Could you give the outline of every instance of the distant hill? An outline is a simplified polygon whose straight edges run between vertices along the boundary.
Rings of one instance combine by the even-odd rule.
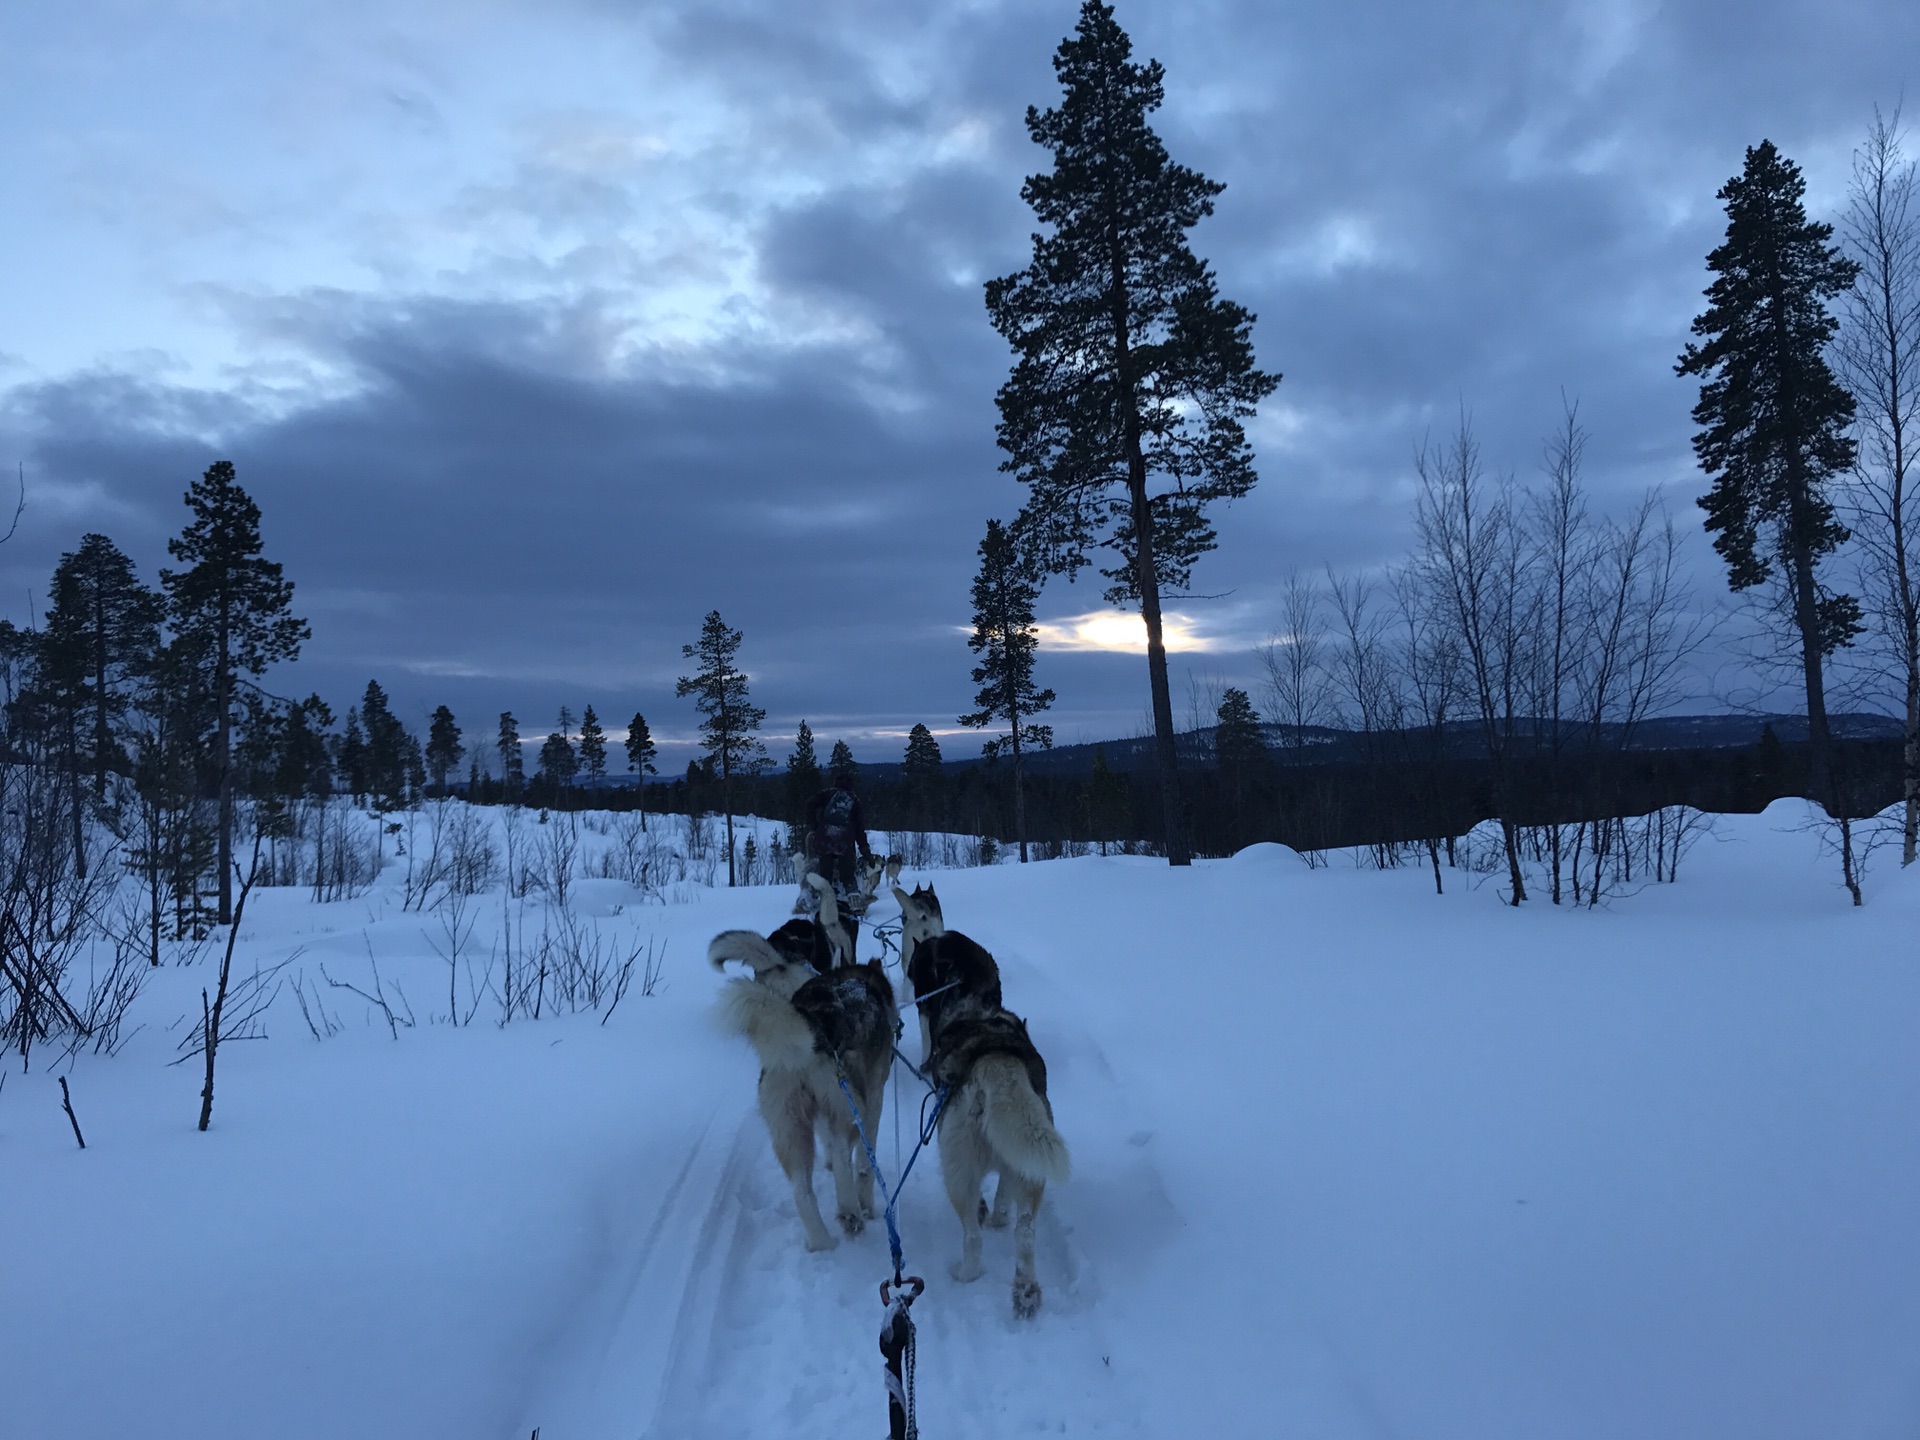
[[[1669,715],[1637,723],[1626,748],[1639,751],[1741,748],[1757,744],[1768,725],[1783,744],[1805,743],[1808,728],[1803,715]],[[1326,727],[1291,727],[1269,724],[1262,727],[1273,758],[1279,763],[1320,764],[1359,763],[1372,753],[1397,753],[1406,745],[1423,754],[1429,741],[1424,733],[1402,740],[1392,732],[1370,736]],[[1107,765],[1117,771],[1145,771],[1153,766],[1153,738],[1147,735],[1026,752],[1026,762],[1032,774],[1069,775],[1090,771],[1096,750],[1104,750]],[[1842,713],[1829,717],[1836,738],[1850,740],[1898,738],[1903,730],[1898,718],[1871,713]],[[1446,727],[1446,754],[1469,759],[1484,753],[1477,722],[1453,722]],[[1210,762],[1214,730],[1210,727],[1180,733],[1175,739],[1181,762]],[[887,783],[898,779],[902,770],[900,763],[861,762],[861,776]],[[955,771],[986,763],[977,758],[947,759],[944,769]],[[1610,748],[1618,744],[1619,726],[1606,727],[1601,742]]]

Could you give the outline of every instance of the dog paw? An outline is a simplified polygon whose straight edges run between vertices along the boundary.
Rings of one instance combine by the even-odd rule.
[[[989,1209],[983,1199],[982,1206],[981,1224],[987,1228],[1000,1229],[1006,1228],[1010,1222],[1010,1216],[1007,1212],[996,1209]]]
[[[857,1210],[840,1211],[837,1217],[843,1231],[848,1237],[857,1237],[863,1233],[866,1225],[866,1218]]]
[[[817,1234],[808,1234],[805,1239],[805,1248],[810,1252],[821,1252],[835,1249],[839,1241],[832,1235],[823,1229]]]
[[[949,1267],[949,1274],[952,1279],[961,1283],[969,1283],[978,1279],[983,1274],[983,1266],[977,1261],[971,1263],[963,1259],[953,1262]]]
[[[1042,1297],[1041,1287],[1034,1280],[1015,1278],[1012,1291],[1012,1303],[1015,1316],[1021,1319],[1031,1319],[1039,1310]]]

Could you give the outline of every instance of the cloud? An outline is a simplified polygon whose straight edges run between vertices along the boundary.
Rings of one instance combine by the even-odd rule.
[[[943,726],[972,703],[962,625],[979,534],[1021,503],[993,442],[994,395],[1011,357],[985,321],[981,284],[1023,263],[1033,222],[1018,188],[1041,163],[1020,116],[1057,95],[1049,64],[1073,6],[979,2],[927,10],[868,1],[501,4],[485,26],[457,23],[461,8],[420,0],[397,7],[285,5],[225,28],[147,16],[125,38],[87,4],[0,21],[0,112],[21,137],[19,204],[48,220],[0,240],[21,303],[0,392],[0,440],[28,464],[29,518],[0,557],[0,609],[15,609],[86,528],[106,529],[153,572],[181,521],[180,493],[214,457],[234,459],[316,630],[296,683],[348,699],[376,673],[416,719],[444,701],[471,725],[508,707],[540,725],[562,704],[647,718],[669,744],[686,741],[694,719],[670,688],[708,608],[746,632],[743,658],[775,730],[803,717],[886,750],[914,721]],[[1692,528],[1691,388],[1671,376],[1722,223],[1712,194],[1762,133],[1831,170],[1920,47],[1920,17],[1893,1],[1850,5],[1416,5],[1373,0],[1323,10],[1139,0],[1120,9],[1140,53],[1167,63],[1168,102],[1156,119],[1174,155],[1230,187],[1193,237],[1227,294],[1255,309],[1259,361],[1287,377],[1254,427],[1262,484],[1219,516],[1221,547],[1199,567],[1177,664],[1246,669],[1289,569],[1381,571],[1410,543],[1412,451],[1470,408],[1493,468],[1530,474],[1566,391],[1591,427],[1590,476],[1603,509],[1658,487]],[[1056,581],[1044,665],[1063,737],[1134,729],[1145,704],[1136,640]],[[168,106],[184,56],[242,79]],[[1721,578],[1701,545],[1697,583],[1717,594]]]

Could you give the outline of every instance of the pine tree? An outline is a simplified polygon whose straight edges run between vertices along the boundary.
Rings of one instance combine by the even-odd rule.
[[[435,786],[442,794],[446,793],[448,775],[453,772],[466,752],[462,740],[462,733],[449,707],[443,704],[435,709],[431,718],[424,762]]]
[[[795,747],[786,760],[785,787],[788,804],[788,819],[796,837],[803,820],[807,802],[821,787],[821,774],[818,762],[814,734],[808,722],[802,719],[799,723],[795,739]]]
[[[579,742],[580,765],[585,774],[589,788],[597,788],[606,771],[607,751],[604,732],[590,703],[585,709],[580,723]]]
[[[209,671],[216,724],[214,758],[219,810],[217,825],[218,924],[230,923],[232,915],[232,842],[234,825],[231,744],[236,678],[261,674],[273,663],[294,659],[310,632],[305,622],[291,614],[293,587],[278,564],[262,558],[259,506],[237,484],[232,463],[218,460],[184,497],[193,517],[180,536],[168,541],[169,553],[187,568],[161,571],[161,582],[169,601],[175,634]]]
[[[1692,441],[1700,464],[1714,484],[1700,503],[1735,592],[1755,587],[1779,575],[1796,636],[1808,714],[1812,788],[1832,815],[1844,813],[1833,785],[1822,663],[1861,629],[1859,603],[1820,584],[1817,566],[1849,537],[1826,493],[1829,482],[1853,464],[1856,446],[1848,430],[1856,403],[1828,368],[1824,352],[1839,325],[1827,307],[1854,282],[1859,267],[1831,243],[1832,226],[1807,220],[1802,173],[1767,140],[1747,150],[1744,170],[1717,192],[1729,215],[1725,241],[1707,257],[1715,278],[1705,292],[1710,304],[1691,325],[1701,343],[1688,343],[1675,371],[1704,381],[1692,416],[1702,427]]]
[[[1051,727],[1031,723],[1030,717],[1048,708],[1055,698],[1052,690],[1035,690],[1032,670],[1039,640],[1033,609],[1039,585],[1012,531],[991,519],[978,550],[981,563],[973,584],[974,627],[967,646],[982,658],[972,673],[979,710],[959,717],[959,724],[979,729],[1005,722],[1008,730],[986,741],[982,752],[993,758],[1004,752],[1011,754],[1015,836],[1023,864],[1028,860],[1025,821],[1023,753],[1028,746],[1051,747]]]
[[[729,885],[735,884],[732,776],[757,774],[765,763],[765,753],[755,734],[765,717],[765,710],[749,703],[748,676],[734,663],[742,640],[741,631],[727,629],[717,609],[706,615],[698,642],[683,646],[683,656],[700,662],[695,674],[677,679],[676,697],[693,696],[703,719],[700,727],[706,758],[718,768],[726,817]]]
[[[118,723],[131,703],[135,679],[152,665],[159,645],[160,597],[141,583],[129,558],[106,536],[90,532],[76,550],[61,557],[50,588],[51,604],[43,632],[55,646],[73,651],[58,660],[60,670],[73,672],[78,699],[88,712],[86,751],[92,768],[95,799],[104,799],[107,773],[128,763],[118,738]]]
[[[657,772],[656,764],[657,748],[643,714],[636,712],[629,724],[625,744],[629,760],[629,770],[636,775],[636,782],[643,832],[646,828],[646,776]]]
[[[135,797],[133,860],[148,885],[149,962],[159,965],[163,920],[170,909],[174,938],[203,934],[216,915],[204,905],[202,883],[217,851],[215,820],[201,799],[211,777],[207,757],[215,727],[207,672],[184,640],[161,647],[142,679],[134,704],[133,778]]]
[[[409,734],[392,710],[384,690],[376,681],[370,680],[363,695],[358,716],[366,734],[363,763],[366,791],[371,795],[376,811],[387,812],[404,808],[409,793]]]
[[[579,760],[574,744],[563,729],[557,729],[546,736],[539,753],[539,772],[554,793],[554,800],[557,804],[564,791],[572,785],[579,769]]]
[[[47,619],[37,637],[33,683],[26,698],[42,738],[57,757],[58,772],[66,777],[60,786],[67,811],[75,871],[84,879],[87,870],[82,777],[86,767],[82,734],[89,707],[87,649],[83,627],[85,609],[78,596],[78,582],[72,574],[57,570]]]
[[[1113,771],[1101,746],[1097,746],[1092,759],[1088,784],[1088,818],[1090,827],[1100,844],[1102,856],[1106,854],[1109,840],[1117,836],[1126,824],[1128,789],[1125,777]]]
[[[517,721],[509,710],[500,713],[496,748],[502,765],[502,787],[505,797],[511,802],[517,802],[523,790],[525,782],[524,757]]]
[[[828,770],[830,784],[850,786],[857,783],[859,768],[845,740],[836,740],[830,752]]]
[[[368,792],[366,745],[357,707],[350,707],[338,749],[338,769],[347,781],[349,794],[356,805]]]
[[[1150,688],[1170,862],[1190,861],[1180,807],[1161,605],[1163,592],[1187,587],[1194,562],[1216,542],[1205,508],[1249,494],[1256,478],[1243,424],[1280,378],[1255,368],[1250,336],[1254,315],[1219,296],[1211,269],[1190,251],[1185,233],[1209,213],[1223,186],[1171,161],[1147,118],[1163,102],[1163,67],[1131,63],[1131,45],[1108,4],[1085,0],[1074,36],[1061,43],[1053,63],[1065,94],[1058,108],[1026,112],[1030,137],[1053,152],[1054,170],[1028,178],[1021,192],[1049,233],[1037,234],[1028,268],[987,283],[986,302],[993,325],[1018,353],[1012,375],[997,395],[1003,466],[1030,488],[1022,522],[1033,529],[1038,560],[1047,571],[1075,576],[1096,544],[1114,552],[1109,601],[1138,604],[1147,629]]]
[[[916,723],[910,731],[903,759],[903,781],[911,809],[923,826],[933,824],[938,811],[943,780],[942,755],[936,738],[924,723]]]
[[[316,694],[291,705],[287,713],[282,745],[277,758],[278,784],[282,793],[291,799],[324,799],[332,793],[332,773],[327,738],[334,722],[332,709]]]
[[[1266,760],[1266,747],[1259,717],[1246,691],[1237,687],[1226,687],[1218,707],[1213,744],[1215,762],[1231,797],[1236,828],[1244,813],[1245,795],[1248,782],[1256,777]]]

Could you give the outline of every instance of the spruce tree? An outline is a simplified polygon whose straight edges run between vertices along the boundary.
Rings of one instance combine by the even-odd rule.
[[[743,635],[726,627],[717,609],[706,615],[698,642],[683,646],[683,656],[699,662],[695,674],[677,679],[676,697],[693,696],[703,718],[700,728],[706,759],[718,769],[726,818],[729,886],[735,885],[733,775],[756,775],[765,764],[765,753],[756,735],[766,711],[750,703],[748,677],[735,663]]]
[[[607,763],[607,749],[603,729],[591,704],[585,708],[580,724],[579,747],[580,767],[585,772],[588,788],[597,788],[605,774]]]
[[[1033,610],[1039,584],[1012,530],[991,519],[979,548],[980,566],[973,583],[973,630],[967,646],[982,658],[972,671],[979,710],[959,717],[959,724],[980,729],[1005,722],[1007,731],[986,741],[982,752],[990,757],[1011,754],[1015,836],[1023,863],[1028,860],[1025,820],[1023,754],[1030,746],[1051,747],[1051,727],[1031,723],[1031,717],[1052,705],[1055,692],[1035,689],[1032,672],[1039,639]]]
[[[217,822],[218,924],[230,923],[232,916],[233,795],[231,741],[236,682],[241,675],[259,675],[274,663],[293,659],[310,633],[306,622],[291,614],[293,584],[284,578],[281,566],[262,557],[259,508],[237,483],[232,463],[218,460],[184,496],[193,517],[180,536],[168,541],[169,553],[185,568],[160,571],[175,633],[209,672],[216,725],[214,757],[219,812]]]
[[[938,811],[943,778],[942,755],[936,738],[924,723],[916,723],[910,731],[903,759],[903,781],[911,810],[923,827],[933,824]]]
[[[456,768],[466,752],[462,740],[462,733],[449,707],[443,704],[436,708],[431,717],[425,755],[426,766],[436,788],[444,795],[447,788],[447,778]]]
[[[656,764],[657,748],[643,714],[637,711],[629,723],[625,744],[629,760],[629,770],[636,775],[636,785],[643,832],[646,828],[646,776],[657,772]]]
[[[1779,578],[1795,635],[1807,709],[1814,796],[1838,819],[1845,809],[1833,787],[1823,665],[1834,650],[1848,644],[1861,627],[1858,602],[1821,584],[1818,566],[1849,537],[1827,493],[1831,480],[1852,466],[1854,398],[1836,382],[1823,352],[1839,326],[1828,305],[1851,287],[1859,267],[1831,242],[1832,226],[1809,221],[1803,203],[1805,184],[1798,168],[1767,141],[1746,151],[1744,171],[1717,192],[1729,215],[1725,239],[1707,258],[1715,277],[1705,293],[1710,304],[1691,325],[1700,343],[1688,343],[1676,366],[1677,374],[1702,378],[1693,446],[1700,465],[1714,482],[1700,503],[1735,592]]]
[[[508,802],[517,802],[525,785],[524,756],[517,722],[511,711],[502,711],[499,717],[496,747],[502,765],[502,791]]]
[[[1163,593],[1186,588],[1194,562],[1216,543],[1206,507],[1247,495],[1256,478],[1243,422],[1280,380],[1254,365],[1250,312],[1218,295],[1212,270],[1189,249],[1186,232],[1211,211],[1224,186],[1172,161],[1147,118],[1163,101],[1163,68],[1155,60],[1139,66],[1110,5],[1085,0],[1074,36],[1061,43],[1053,63],[1064,93],[1059,107],[1026,112],[1030,137],[1053,153],[1053,171],[1029,176],[1021,192],[1043,225],[1026,270],[988,282],[985,299],[993,325],[1018,354],[1012,374],[997,396],[1003,467],[1029,487],[1022,525],[1032,528],[1038,561],[1047,571],[1075,576],[1095,545],[1112,551],[1110,603],[1138,605],[1147,630],[1150,691],[1170,863],[1190,861],[1178,789],[1162,612]]]

